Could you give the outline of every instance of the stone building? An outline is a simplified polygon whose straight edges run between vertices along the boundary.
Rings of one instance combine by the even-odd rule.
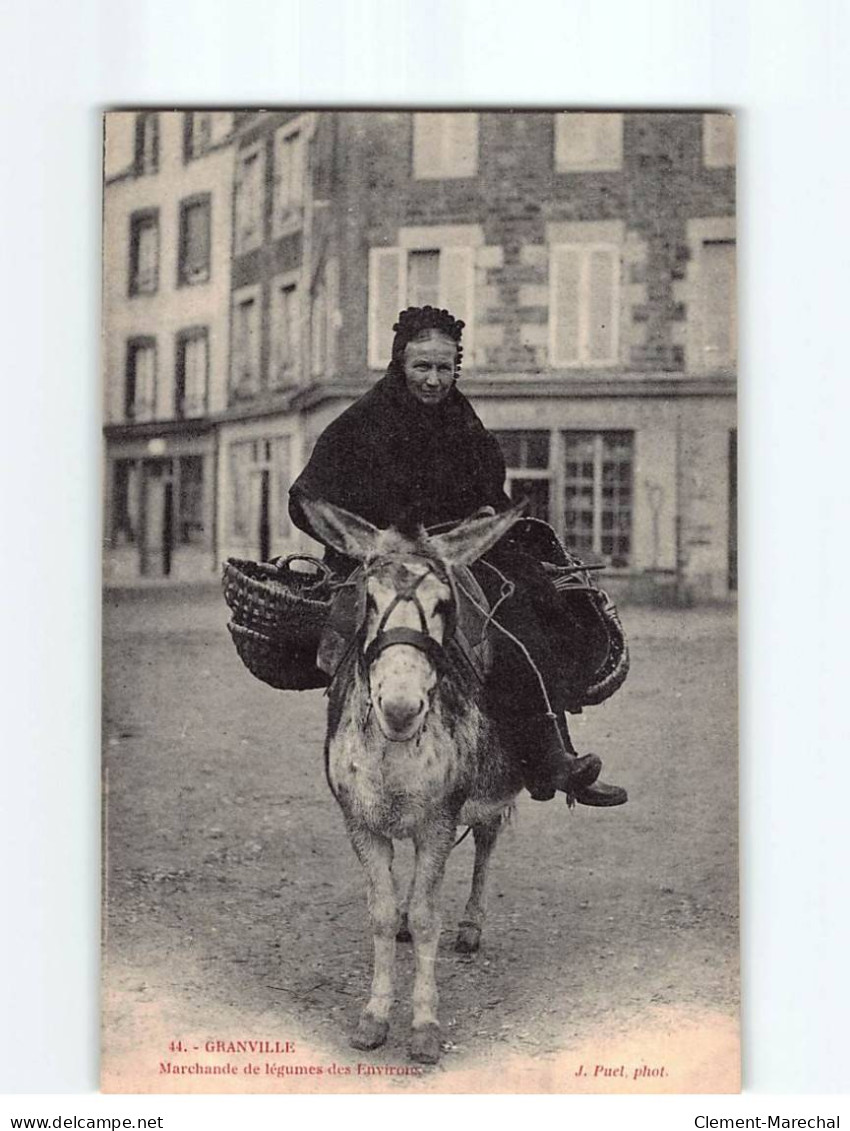
[[[114,584],[161,578],[189,580],[214,576],[218,568],[215,510],[218,453],[215,420],[228,404],[228,371],[234,115],[229,112],[151,112],[110,114],[106,116],[103,245],[103,341],[105,464],[104,580]]]
[[[504,447],[510,486],[579,553],[605,563],[605,587],[637,597],[675,596],[678,600],[726,599],[735,589],[736,360],[734,127],[731,117],[716,114],[511,112],[288,112],[238,114],[231,162],[234,198],[229,306],[230,343],[226,381],[204,421],[217,453],[214,556],[260,557],[292,552],[309,544],[289,523],[285,495],[321,429],[381,374],[389,358],[392,322],[406,304],[445,305],[466,322],[462,388]]]

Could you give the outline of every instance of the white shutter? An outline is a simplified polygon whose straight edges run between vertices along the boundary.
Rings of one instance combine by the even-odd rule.
[[[580,287],[582,268],[582,256],[579,247],[556,246],[551,249],[550,284],[550,343],[552,364],[556,366],[567,366],[579,364],[580,359]]]
[[[445,152],[444,147],[444,132],[449,115],[442,113],[415,113],[413,117],[413,173],[415,178],[438,178],[444,175]]]
[[[615,170],[621,168],[622,164],[623,142],[623,115],[618,113],[611,114],[594,114],[588,116],[595,120],[594,126],[595,134],[595,159],[594,168],[604,170]]]
[[[137,420],[149,420],[155,418],[155,350],[148,345],[138,349],[135,356],[135,373],[136,387],[135,392]]]
[[[575,113],[564,113],[556,118],[556,167],[563,171],[617,170],[622,166],[622,142],[623,114]]]
[[[478,168],[478,115],[474,113],[453,113],[446,116],[445,129],[447,133],[447,143],[445,149],[446,160],[444,167],[445,175],[451,177],[475,176]]]
[[[585,359],[591,364],[609,364],[616,361],[617,347],[617,322],[619,263],[617,250],[613,248],[593,247],[587,250],[585,269],[586,276],[584,285],[585,305],[584,333]]]
[[[702,248],[701,271],[701,288],[703,304],[703,346],[705,367],[709,369],[726,368],[734,365],[736,360],[736,319],[735,244],[731,241],[705,243]]]
[[[396,321],[405,301],[404,259],[400,248],[372,248],[369,255],[369,309],[368,364],[371,369],[383,369],[390,361],[393,336],[392,326]]]
[[[464,320],[463,342],[464,350],[468,359],[472,358],[474,343],[474,247],[443,247],[440,251],[440,305],[448,309],[455,318]]]
[[[577,169],[586,168],[593,157],[593,149],[589,115],[578,113],[563,113],[556,120],[556,164],[559,169]]]
[[[205,409],[207,362],[207,339],[205,335],[189,339],[184,345],[184,411],[187,416],[203,415]]]

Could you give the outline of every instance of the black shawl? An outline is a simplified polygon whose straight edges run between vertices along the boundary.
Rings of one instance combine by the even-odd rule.
[[[468,400],[455,387],[438,406],[424,406],[407,391],[403,375],[392,369],[327,428],[318,439],[309,462],[290,491],[290,514],[296,526],[313,534],[299,501],[304,497],[323,499],[362,517],[381,529],[393,526],[409,531],[465,518],[486,504],[500,511],[510,504],[504,491],[505,463],[496,439],[487,432]]]

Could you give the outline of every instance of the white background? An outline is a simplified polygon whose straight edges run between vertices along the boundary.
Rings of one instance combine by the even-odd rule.
[[[741,313],[741,565],[744,1098],[466,1100],[475,1119],[539,1114],[617,1126],[633,1121],[693,1128],[697,1113],[823,1115],[847,1108],[842,1098],[780,1098],[785,1093],[844,1093],[850,1078],[846,1033],[850,1007],[848,723],[848,395],[849,7],[845,0],[618,0],[417,0],[233,0],[79,0],[67,5],[18,0],[0,13],[3,58],[0,283],[3,433],[0,445],[0,700],[2,895],[0,915],[0,1089],[10,1093],[82,1093],[72,1099],[41,1095],[0,1101],[21,1115],[166,1114],[165,1126],[271,1125],[322,1111],[327,1118],[464,1118],[463,1100],[432,1100],[390,1109],[355,1100],[102,1098],[93,1094],[97,1083],[99,800],[98,750],[100,411],[98,384],[100,111],[114,105],[313,104],[731,108],[739,110]]]

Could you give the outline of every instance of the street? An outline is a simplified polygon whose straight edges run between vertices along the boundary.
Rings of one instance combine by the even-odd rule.
[[[353,1054],[347,1040],[367,995],[371,953],[362,877],[322,772],[324,700],[321,692],[281,693],[260,684],[243,668],[226,632],[227,608],[215,590],[178,589],[107,593],[104,614],[104,758],[106,801],[105,1088],[120,1091],[132,1078],[139,1090],[189,1089],[190,1082],[157,1079],[165,1038],[245,1036],[245,1025],[263,1024],[247,1036],[302,1040],[328,1061],[404,1065],[409,1031],[410,947],[399,946],[398,1000],[387,1046],[373,1054]],[[438,963],[446,1053],[437,1075],[506,1057],[540,1066],[571,1051],[578,1071],[586,1044],[647,1028],[671,1037],[671,1025],[734,1027],[738,984],[736,624],[732,609],[659,610],[621,609],[633,656],[631,675],[612,700],[571,720],[576,746],[603,756],[605,779],[628,787],[629,805],[607,811],[520,799],[517,820],[499,841],[492,870],[490,910],[479,955],[465,958],[452,952],[454,930],[466,897],[473,853],[471,837],[450,858],[444,893],[444,930]],[[674,1065],[649,1087],[682,1090]],[[401,844],[398,856],[406,867],[410,848]],[[551,1090],[572,1090],[560,1077]],[[537,1075],[528,1090],[546,1086]]]

